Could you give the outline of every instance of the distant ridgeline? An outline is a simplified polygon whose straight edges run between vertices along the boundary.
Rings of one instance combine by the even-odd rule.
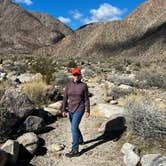
[[[93,23],[83,26],[75,31],[74,31],[56,19],[47,14],[27,11],[18,5],[7,0],[0,0],[0,13],[4,13],[0,15],[0,53],[31,53],[39,55],[45,55],[49,54],[56,57],[108,57],[117,55],[132,56],[142,55],[161,54],[166,51],[166,47],[165,43],[166,37],[166,0],[150,0],[144,3],[125,19],[111,22]]]

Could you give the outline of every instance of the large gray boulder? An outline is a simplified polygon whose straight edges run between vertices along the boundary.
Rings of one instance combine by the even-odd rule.
[[[40,117],[34,116],[28,116],[24,122],[23,121],[23,125],[22,123],[19,130],[21,132],[36,132],[41,131],[44,127],[45,129],[45,124],[44,120]]]
[[[26,94],[24,94],[12,89],[8,89],[10,90],[6,90],[0,101],[0,113],[1,111],[0,118],[0,140],[1,142],[5,140],[11,136],[12,134],[16,133],[18,128],[23,121],[32,113],[34,109],[34,105],[31,100],[30,100]]]

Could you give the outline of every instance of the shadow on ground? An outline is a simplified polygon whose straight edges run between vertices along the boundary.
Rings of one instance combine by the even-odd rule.
[[[126,129],[126,125],[125,127],[126,121],[124,117],[118,117],[118,118],[111,120],[106,123],[104,133],[100,136],[94,139],[89,140],[85,142],[84,143],[84,144],[88,144],[93,142],[97,142],[93,144],[86,148],[81,150],[80,155],[81,155],[95,148],[100,145],[109,141],[117,141],[119,140]]]

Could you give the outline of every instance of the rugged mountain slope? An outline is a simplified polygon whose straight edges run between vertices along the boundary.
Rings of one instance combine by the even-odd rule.
[[[31,12],[34,16],[40,20],[44,25],[53,31],[61,32],[61,33],[65,35],[65,36],[70,35],[74,33],[74,30],[73,30],[67,26],[57,19],[46,13],[32,12]]]
[[[31,53],[33,49],[35,49],[41,47],[50,45],[58,41],[64,37],[66,35],[71,33],[73,31],[64,25],[64,27],[60,21],[55,20],[56,25],[55,25],[51,28],[50,29],[51,24],[46,25],[40,18],[33,13],[33,14],[27,11],[15,3],[14,3],[9,0],[0,0],[0,53]],[[44,18],[45,22],[49,16],[48,15]],[[52,17],[52,21],[53,23],[53,19]]]
[[[54,46],[50,47],[43,48],[37,51],[41,54],[41,53],[46,54],[44,53],[49,52],[56,56],[72,56],[70,57],[77,56],[79,57],[84,56],[103,56],[126,55],[133,55],[131,56],[139,55],[158,54],[162,52],[166,51],[166,45],[165,47],[166,39],[166,0],[149,0],[136,9],[133,13],[123,20],[104,23],[97,23],[86,25],[82,27],[76,31],[75,35],[68,36]]]

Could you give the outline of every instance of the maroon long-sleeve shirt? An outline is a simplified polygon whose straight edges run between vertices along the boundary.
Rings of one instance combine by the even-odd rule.
[[[81,81],[75,82],[72,79],[67,85],[65,89],[63,100],[62,107],[62,112],[65,111],[67,106],[68,106],[68,111],[70,112],[81,111],[85,111],[90,112],[90,104],[88,92],[88,88],[87,84]]]

